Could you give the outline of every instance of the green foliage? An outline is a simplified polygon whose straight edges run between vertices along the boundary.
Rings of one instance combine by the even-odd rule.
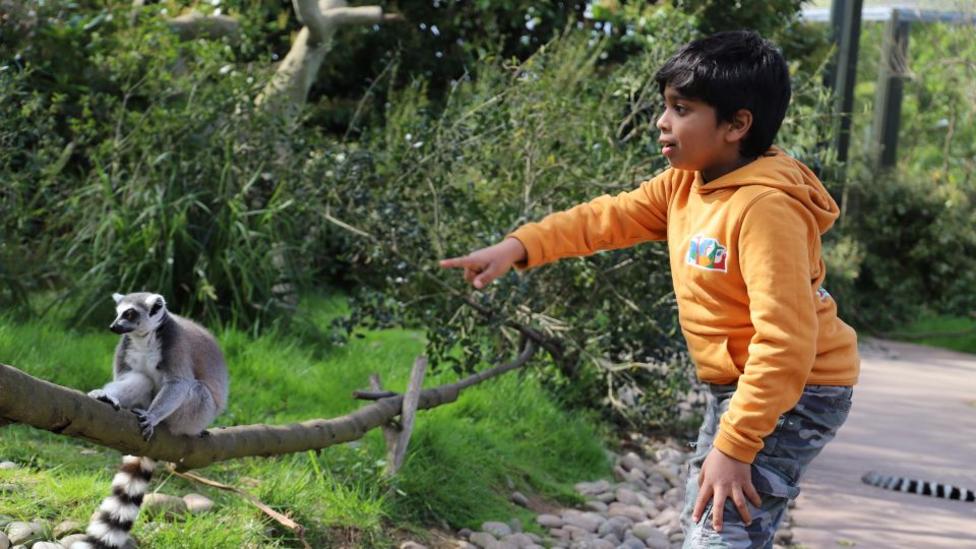
[[[839,301],[853,319],[863,325],[884,330],[896,327],[925,308],[962,313],[974,310],[976,304],[971,289],[976,281],[976,233],[973,229],[976,213],[973,206],[976,192],[892,174],[879,176],[865,173],[848,182],[848,201],[850,208],[845,217],[842,232],[847,241],[842,255],[856,262],[847,263],[855,275],[845,286],[844,298]]]
[[[0,153],[2,176],[11,183],[4,193],[5,222],[11,236],[0,247],[3,256],[37,258],[33,263],[4,262],[1,277],[14,283],[2,298],[23,300],[27,291],[48,285],[70,290],[85,317],[112,292],[148,289],[166,294],[176,309],[195,317],[256,328],[277,317],[313,273],[301,247],[307,234],[301,223],[323,191],[303,176],[303,159],[328,149],[315,134],[293,138],[281,121],[253,110],[252,101],[260,86],[252,75],[235,69],[235,53],[227,43],[199,41],[180,43],[160,18],[143,18],[139,25],[117,24],[128,20],[128,4],[92,13],[76,5],[65,13],[45,13],[55,8],[36,6],[45,16],[23,43],[10,45],[19,58],[0,75],[7,84],[0,99],[9,147]],[[62,65],[61,52],[80,55],[75,73]]]
[[[331,209],[382,244],[353,250],[346,260],[357,265],[356,277],[376,293],[355,302],[354,320],[400,321],[427,328],[430,356],[463,372],[484,361],[498,362],[511,354],[517,338],[505,324],[510,319],[535,326],[561,341],[565,351],[545,371],[544,380],[572,404],[617,410],[617,417],[661,426],[669,420],[691,377],[675,323],[673,298],[665,248],[659,243],[565,262],[496,282],[489,290],[470,296],[495,312],[487,319],[459,301],[467,293],[457,273],[439,272],[435,261],[498,241],[518,225],[601,194],[627,190],[662,167],[658,155],[650,152],[653,114],[660,97],[648,76],[675,45],[663,40],[622,67],[602,69],[597,65],[604,46],[572,32],[521,64],[482,67],[478,80],[461,82],[452,90],[442,111],[432,112],[421,84],[398,94],[390,104],[385,128],[364,137],[367,148],[374,151],[375,178],[368,187],[358,182],[334,181],[339,202]]]
[[[573,484],[582,478],[597,478],[610,472],[593,419],[558,407],[537,382],[513,372],[502,377],[465,390],[456,403],[418,414],[405,465],[393,482],[382,477],[386,448],[378,429],[357,443],[334,446],[325,450],[271,458],[250,458],[214,464],[200,474],[245,489],[306,527],[308,542],[315,547],[384,547],[393,545],[392,530],[443,521],[456,528],[478,526],[484,519],[514,516],[521,512],[503,496],[510,492],[509,482],[526,493],[567,502]],[[363,333],[341,349],[304,341],[298,334],[267,333],[257,338],[230,328],[217,333],[231,371],[231,394],[228,411],[218,418],[218,426],[254,423],[286,423],[350,413],[362,405],[350,397],[351,390],[365,388],[369,374],[378,373],[387,389],[402,391],[407,383],[411,358],[422,352],[425,343],[420,333],[397,330]],[[0,492],[0,508],[17,519],[86,520],[108,492],[113,469],[118,465],[119,453],[60,436],[15,425],[4,427],[0,455],[22,465],[22,469],[0,471],[0,482],[18,487]],[[0,317],[0,360],[41,378],[86,391],[108,381],[115,336],[105,332],[67,331],[52,320],[17,323]],[[199,491],[217,502],[214,512],[173,522],[139,519],[134,530],[143,545],[162,548],[191,547],[295,547],[297,540],[235,495],[191,484],[161,472],[152,486],[176,495]],[[327,329],[332,318],[346,307],[339,299],[316,299],[301,304],[317,322],[316,329]],[[425,387],[454,381],[452,374],[428,374]]]
[[[0,176],[5,181],[0,187],[0,305],[19,305],[20,310],[27,308],[30,291],[55,280],[58,274],[55,266],[46,262],[50,254],[51,239],[45,238],[44,220],[50,216],[57,200],[61,197],[56,184],[59,174],[65,165],[65,156],[70,155],[71,147],[66,147],[55,131],[53,122],[37,93],[31,91],[27,73],[19,73],[0,67],[0,120],[5,121],[0,132]]]
[[[837,233],[837,245],[828,256],[830,285],[845,315],[867,329],[900,331],[902,325],[925,310],[964,317],[976,309],[976,299],[972,290],[976,282],[976,180],[972,176],[976,154],[975,72],[969,59],[976,55],[971,29],[964,25],[916,24],[912,26],[900,130],[897,169],[880,171],[874,167],[870,139],[883,25],[867,24],[862,32],[852,136],[854,158],[847,170],[847,180],[842,187],[844,214]]]
[[[966,317],[936,316],[928,313],[891,335],[900,339],[935,347],[945,348],[967,353],[976,354],[976,318]]]

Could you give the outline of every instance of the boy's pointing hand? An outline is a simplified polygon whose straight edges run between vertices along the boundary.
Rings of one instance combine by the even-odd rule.
[[[441,260],[439,263],[442,268],[464,268],[464,279],[478,289],[481,289],[510,270],[514,263],[526,260],[526,249],[516,238],[507,238],[501,242],[495,245],[477,250],[465,256]]]

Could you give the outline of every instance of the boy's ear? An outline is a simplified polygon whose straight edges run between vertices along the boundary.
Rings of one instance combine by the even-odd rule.
[[[733,116],[726,135],[726,142],[738,142],[744,139],[751,128],[753,121],[753,116],[751,111],[747,109],[739,109]]]

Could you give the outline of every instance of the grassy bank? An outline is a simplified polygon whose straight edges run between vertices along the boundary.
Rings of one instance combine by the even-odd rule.
[[[950,349],[963,352],[976,354],[976,318],[926,315],[907,325],[904,329],[897,332],[896,337],[905,341],[925,345]]]
[[[569,500],[573,482],[609,474],[596,422],[558,408],[532,378],[512,373],[466,391],[456,403],[419,414],[404,469],[393,482],[381,480],[385,447],[377,430],[359,442],[278,458],[252,458],[216,464],[199,471],[202,475],[246,489],[304,526],[313,547],[387,547],[405,533],[422,540],[426,526],[472,527],[484,521],[518,517],[531,528],[530,514],[506,501],[512,487],[547,500]],[[218,426],[255,423],[279,423],[346,414],[360,405],[350,397],[352,390],[366,387],[369,373],[379,373],[387,388],[404,390],[413,358],[424,350],[419,333],[397,330],[367,332],[341,348],[282,333],[254,338],[231,329],[218,334],[231,371],[231,397],[228,411],[218,419]],[[68,519],[85,521],[106,493],[120,453],[14,424],[0,430],[0,459],[20,463],[20,469],[0,471],[0,513],[22,521],[41,517],[54,523]],[[106,383],[110,376],[111,355],[117,338],[108,332],[67,330],[58,321],[17,323],[0,317],[0,360],[38,377],[86,391]],[[150,487],[171,494],[202,493],[218,503],[210,514],[173,521],[139,519],[133,531],[145,547],[299,547],[297,540],[237,497],[171,477],[163,471]],[[341,300],[312,300],[309,306],[321,328],[342,309]],[[452,374],[429,375],[425,387],[453,380]]]

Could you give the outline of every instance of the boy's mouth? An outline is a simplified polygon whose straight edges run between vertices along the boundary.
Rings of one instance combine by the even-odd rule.
[[[661,151],[662,155],[666,156],[670,156],[674,151],[677,145],[675,141],[664,139],[658,139],[659,143],[662,147]]]

